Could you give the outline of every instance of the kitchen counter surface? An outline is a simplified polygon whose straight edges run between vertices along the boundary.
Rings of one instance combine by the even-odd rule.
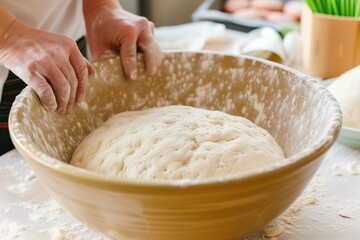
[[[354,240],[360,240],[360,150],[347,147],[336,143],[330,150],[317,173],[303,194],[287,211],[268,226],[245,238],[247,240],[267,239],[280,240],[335,240],[339,239]],[[24,158],[15,149],[0,157],[0,239],[15,239],[38,240],[59,239],[74,240],[83,239],[106,240],[106,238],[84,226],[65,211],[49,196],[36,177]],[[268,237],[272,235],[278,235],[272,238]]]

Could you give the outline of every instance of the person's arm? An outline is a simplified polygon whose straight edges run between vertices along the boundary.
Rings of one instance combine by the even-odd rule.
[[[52,111],[56,111],[62,114],[69,113],[73,108],[75,101],[82,101],[84,95],[87,77],[89,72],[93,71],[92,67],[81,54],[77,47],[76,43],[68,37],[42,31],[31,27],[20,21],[9,11],[4,7],[0,5],[0,14],[1,18],[0,25],[0,62],[8,68],[29,85],[36,92],[45,108]]]
[[[135,15],[124,10],[117,0],[83,0],[83,12],[86,25],[87,37],[92,57],[95,60],[109,53],[120,53],[125,74],[132,79],[137,79],[136,60],[137,47],[144,53],[146,64],[146,68],[149,74],[155,74],[162,60],[162,53],[160,48],[156,41],[153,33],[154,29],[154,24],[143,17]]]
[[[16,18],[13,14],[6,9],[0,5],[0,14],[1,18],[0,25],[0,36],[4,36],[5,33],[10,26],[15,22]],[[0,42],[1,44],[1,40],[0,38]]]

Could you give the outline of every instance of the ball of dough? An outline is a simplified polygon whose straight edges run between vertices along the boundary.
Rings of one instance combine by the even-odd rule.
[[[282,150],[268,132],[244,118],[227,114],[223,112],[183,106],[167,106],[138,111],[123,112],[112,117],[102,126],[89,134],[80,144],[74,152],[71,164],[109,176],[131,179],[152,180],[201,179],[245,172],[280,161],[285,158]]]
[[[329,91],[333,93],[339,104],[342,110],[343,116],[343,125],[349,127],[356,128],[360,128],[360,65],[343,74],[335,81],[328,87]]]

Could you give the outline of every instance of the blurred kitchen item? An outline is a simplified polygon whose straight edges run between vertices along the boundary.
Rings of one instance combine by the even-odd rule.
[[[268,27],[263,27],[249,32],[240,45],[240,54],[257,57],[265,59],[279,63],[283,63],[286,57],[285,52],[283,46],[283,42],[281,37],[279,33],[273,29]]]
[[[192,14],[202,2],[204,0],[139,0],[140,13],[144,16],[151,20],[157,27],[166,26],[178,25],[187,23],[191,22],[191,18]],[[134,1],[130,0],[128,1]]]
[[[295,0],[291,0],[289,1],[288,1],[284,4],[283,11],[286,15],[292,16],[294,19],[299,20],[301,19],[301,17],[303,5],[302,1]]]
[[[287,33],[286,34],[283,39],[283,45],[286,57],[286,59],[285,64],[288,66],[293,66],[295,62],[299,59],[298,56],[300,53],[300,34],[298,30],[294,30]]]
[[[339,16],[356,17],[360,17],[360,1],[358,0],[330,0],[326,1],[322,0],[304,0],[304,1],[310,9],[311,9],[313,13],[317,13],[330,15]]]
[[[342,110],[343,118],[343,123],[342,128],[339,139],[339,142],[349,146],[354,147],[360,148],[360,65],[347,71],[339,77],[331,82],[328,87],[329,91],[334,95],[338,102]]]
[[[302,50],[303,66],[306,73],[317,77],[328,78],[337,77],[348,70],[360,64],[360,18],[335,16],[324,14],[313,13],[307,6],[304,6],[301,24]]]
[[[216,53],[235,55],[239,55],[239,51],[241,43],[246,35],[247,33],[227,29],[224,34],[218,35],[213,35],[207,39],[207,40],[202,50],[203,51],[218,52]]]
[[[360,129],[360,65],[355,67],[341,75],[338,79],[328,86],[329,91],[333,94],[339,103],[342,110],[343,116],[343,126],[351,127]]]
[[[299,14],[299,6],[291,7],[292,11],[289,11],[289,7],[286,7],[288,2],[291,2],[295,0],[288,1],[286,0],[256,0],[253,2],[249,0],[230,0],[226,1],[222,0],[205,0],[195,11],[192,16],[193,21],[211,21],[225,24],[228,29],[238,30],[239,31],[248,32],[261,27],[270,27],[280,32],[285,28],[290,28],[298,23],[297,17]],[[285,11],[271,11],[274,7],[278,10],[282,8]]]
[[[160,46],[164,50],[180,50],[197,51],[202,49],[209,38],[216,37],[224,35],[226,29],[224,25],[218,23],[208,22],[202,21],[204,22],[197,22],[178,25],[172,26],[168,26],[160,27],[155,29],[155,36]]]
[[[339,137],[338,142],[344,145],[355,148],[360,148],[360,129],[346,127],[342,127]]]

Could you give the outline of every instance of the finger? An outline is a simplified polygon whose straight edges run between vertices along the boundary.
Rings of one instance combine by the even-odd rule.
[[[36,92],[39,97],[42,104],[48,111],[50,111],[54,112],[57,108],[57,104],[56,100],[55,95],[52,88],[51,87],[44,77],[42,76],[37,72],[30,77],[29,86]]]
[[[138,44],[141,50],[143,51],[145,59],[147,72],[151,75],[154,75],[157,71],[162,61],[162,59],[163,55],[160,47],[157,43],[154,36],[150,31],[151,30],[145,30],[139,37]]]
[[[95,68],[91,62],[90,62],[86,59],[85,58],[88,71],[88,74],[91,75],[95,72]]]
[[[48,62],[46,68],[42,67],[39,68],[39,73],[43,75],[48,81],[50,84],[55,94],[56,99],[57,103],[57,111],[61,114],[65,114],[70,95],[70,85],[64,75],[58,67],[52,62]]]
[[[150,29],[153,34],[155,30],[155,26],[153,22],[149,21],[148,24],[149,25],[149,29]]]
[[[134,37],[129,36],[126,40],[121,46],[121,50],[120,52],[123,66],[126,76],[133,80],[137,80],[137,76],[136,49],[136,38]]]
[[[70,87],[70,93],[69,100],[66,107],[66,113],[70,113],[72,111],[75,101],[76,94],[78,86],[78,79],[73,67],[70,63],[71,62],[66,62],[61,66],[59,67],[65,77],[69,83]]]
[[[70,62],[74,70],[78,80],[78,83],[77,88],[74,95],[74,100],[76,100],[76,102],[80,102],[84,99],[85,92],[88,76],[89,70],[88,72],[87,60],[83,57],[78,49],[76,49],[70,56]]]

